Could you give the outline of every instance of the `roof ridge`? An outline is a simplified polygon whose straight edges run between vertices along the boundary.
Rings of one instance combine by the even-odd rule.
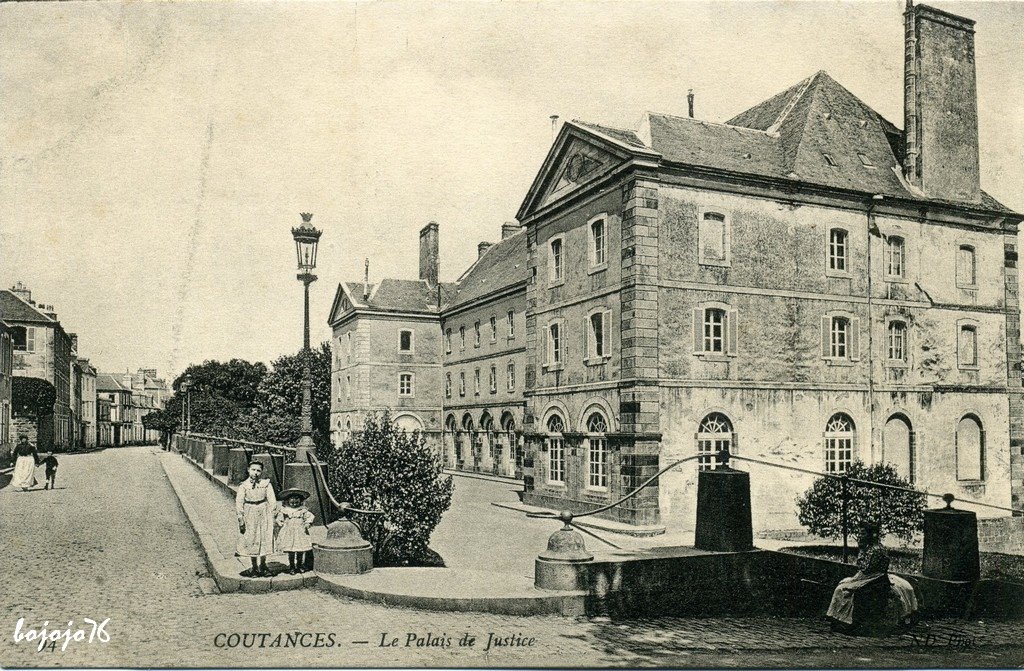
[[[35,305],[26,300],[15,292],[8,289],[0,290],[6,293],[25,304],[29,308],[38,314],[47,321],[55,322],[57,321],[41,310]]]
[[[770,135],[778,134],[779,128],[808,90],[813,82],[822,74],[827,74],[824,70],[820,70],[804,80],[800,88],[790,99],[779,114],[775,121],[764,131]]]
[[[699,124],[706,125],[719,126],[740,131],[750,132],[759,135],[766,135],[767,131],[735,125],[724,122],[717,122],[674,114],[654,111],[648,111],[647,114],[650,115],[669,117],[676,119],[683,120]]]

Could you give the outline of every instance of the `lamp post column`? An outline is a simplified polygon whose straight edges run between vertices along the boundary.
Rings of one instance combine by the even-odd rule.
[[[304,326],[302,384],[301,431],[299,440],[296,444],[296,462],[307,463],[307,453],[315,448],[312,436],[312,379],[310,363],[311,348],[310,343],[309,298],[309,286],[316,278],[310,274],[303,278],[304,290]]]

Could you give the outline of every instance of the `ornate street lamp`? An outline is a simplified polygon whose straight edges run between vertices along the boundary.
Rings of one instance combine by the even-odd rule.
[[[190,376],[186,375],[179,384],[179,390],[186,396],[182,403],[182,428],[187,435],[190,431],[190,391],[192,384]]]
[[[303,350],[303,381],[301,417],[301,434],[296,446],[295,461],[305,465],[307,453],[313,449],[311,406],[312,384],[310,361],[309,288],[311,283],[317,280],[317,276],[313,274],[316,264],[318,242],[322,232],[311,225],[312,213],[301,213],[302,225],[291,229],[296,246],[298,269],[297,279],[304,284],[304,327]]]

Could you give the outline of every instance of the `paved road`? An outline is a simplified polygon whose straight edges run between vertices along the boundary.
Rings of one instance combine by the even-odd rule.
[[[826,636],[817,624],[799,620],[690,620],[666,618],[644,622],[619,622],[548,617],[518,618],[477,614],[431,613],[366,604],[310,590],[259,595],[204,595],[199,583],[206,571],[193,536],[151,448],[131,448],[62,457],[58,490],[22,493],[0,488],[0,667],[39,666],[235,666],[258,667],[320,666],[740,666],[1016,666],[1024,663],[1022,649],[997,645],[962,654],[948,647],[913,651],[900,642],[865,648],[863,642]],[[66,650],[36,652],[34,643],[12,640],[18,618],[24,618],[23,629],[65,627],[70,619],[78,627],[85,618],[108,621],[109,643],[71,642]],[[483,650],[489,634],[534,641],[529,646]],[[451,639],[451,647],[417,646],[410,634]],[[477,636],[474,647],[459,647],[458,640],[467,633]],[[1009,629],[991,640],[1012,640]],[[398,638],[397,645],[380,647],[384,633],[386,643]],[[781,652],[780,642],[797,649]]]

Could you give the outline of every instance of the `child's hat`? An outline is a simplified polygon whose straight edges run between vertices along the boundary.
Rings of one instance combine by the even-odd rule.
[[[304,490],[292,488],[291,489],[287,489],[281,492],[279,496],[279,500],[283,501],[287,501],[290,497],[295,496],[299,496],[303,500],[309,498],[310,494]]]

